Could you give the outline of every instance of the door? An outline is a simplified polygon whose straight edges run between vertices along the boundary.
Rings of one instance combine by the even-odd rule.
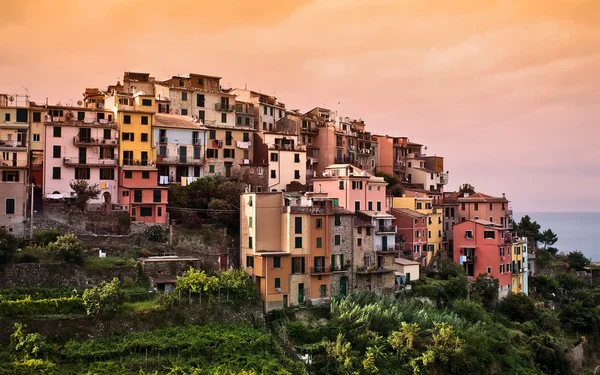
[[[143,166],[147,166],[148,164],[148,152],[146,151],[142,151],[141,154],[141,165]]]
[[[227,255],[221,255],[220,258],[220,266],[221,270],[227,270]]]
[[[165,129],[159,129],[159,142],[162,143],[167,143],[167,134]]]
[[[383,236],[382,239],[382,251],[388,251],[388,238],[387,236]]]
[[[225,177],[231,177],[231,173],[232,163],[228,162],[230,163],[225,163]]]
[[[303,305],[304,303],[304,285],[303,283],[299,283],[298,286],[298,303],[299,305]]]
[[[347,294],[347,281],[348,281],[346,277],[342,277],[340,280],[340,296],[346,296]]]
[[[283,307],[284,309],[288,307],[288,295],[283,295]]]
[[[85,147],[80,147],[79,150],[79,164],[86,164],[86,161],[87,151]]]
[[[187,147],[185,146],[180,146],[179,149],[179,161],[182,163],[186,163],[187,161]]]

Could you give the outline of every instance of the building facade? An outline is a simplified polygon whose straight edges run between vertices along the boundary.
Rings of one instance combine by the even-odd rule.
[[[396,219],[397,232],[396,235],[396,243],[398,244],[400,253],[404,256],[410,257],[410,259],[419,259],[426,254],[427,248],[427,236],[428,232],[427,225],[427,215],[407,208],[392,208],[391,213]]]

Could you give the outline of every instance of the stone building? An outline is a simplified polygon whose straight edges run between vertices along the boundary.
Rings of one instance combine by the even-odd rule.
[[[330,222],[330,228],[332,228],[331,247],[331,266],[332,270],[331,283],[331,296],[344,296],[352,292],[353,280],[354,279],[352,270],[354,243],[353,233],[354,229],[354,215],[348,211],[338,207],[333,207],[334,216],[329,217]]]

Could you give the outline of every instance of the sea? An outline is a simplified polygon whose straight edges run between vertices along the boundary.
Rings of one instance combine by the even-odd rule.
[[[515,222],[519,222],[523,216],[528,215],[541,226],[541,230],[551,229],[558,237],[558,241],[554,246],[561,252],[569,252],[575,250],[583,252],[586,257],[590,258],[595,262],[600,262],[600,212],[532,212],[526,213],[514,212],[514,218]]]

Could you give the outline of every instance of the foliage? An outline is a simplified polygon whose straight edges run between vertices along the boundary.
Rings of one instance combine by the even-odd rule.
[[[521,218],[521,221],[517,225],[517,232],[519,236],[523,236],[532,239],[536,242],[540,241],[541,236],[540,232],[541,226],[536,222],[531,220],[531,219],[527,214]]]
[[[375,176],[384,178],[384,180],[387,184],[386,188],[388,195],[390,195],[398,197],[402,195],[402,188],[400,179],[397,176],[379,171],[375,173]]]
[[[553,246],[558,240],[558,236],[550,229],[548,229],[543,231],[540,235],[540,241],[544,246],[545,249],[549,248],[547,247]]]
[[[537,307],[532,299],[526,295],[521,293],[510,294],[500,301],[498,305],[498,310],[508,318],[514,321],[522,322],[534,320],[538,317]]]
[[[459,300],[454,302],[451,306],[451,310],[455,312],[458,316],[468,321],[473,323],[482,322],[488,322],[491,320],[489,315],[484,308],[482,304],[476,301],[468,300]]]
[[[223,288],[225,293],[224,297],[229,300],[231,292],[233,298],[238,299],[245,299],[249,300],[257,298],[257,291],[251,279],[243,269],[223,271],[216,275],[209,275],[202,271],[191,268],[182,276],[177,278],[175,290],[179,292],[185,292],[189,294],[207,294],[213,297]]]
[[[438,268],[439,270],[438,275],[442,280],[447,280],[451,277],[466,276],[464,269],[462,266],[448,259],[442,258],[438,263]]]
[[[130,233],[131,224],[131,220],[130,215],[126,212],[119,212],[117,218],[117,234],[121,235]]]
[[[110,282],[104,282],[99,286],[95,286],[89,289],[86,289],[83,294],[83,304],[86,310],[87,315],[95,317],[99,315],[109,316],[117,313],[122,310],[125,299],[125,295],[120,286],[119,280],[115,278]]]
[[[58,237],[56,241],[49,243],[46,249],[49,254],[53,256],[56,260],[69,262],[79,264],[83,264],[83,253],[84,247],[82,242],[73,234],[65,234]]]
[[[18,322],[13,325],[14,332],[10,336],[10,351],[14,359],[21,360],[40,359],[48,357],[52,351],[52,347],[46,343],[43,337],[38,333],[26,333],[25,330],[26,326]]]
[[[56,228],[52,228],[50,229],[39,229],[35,231],[34,236],[34,243],[40,246],[46,246],[51,243],[57,241],[59,237],[66,234],[60,230]]]
[[[581,251],[575,251],[569,252],[567,255],[567,262],[571,268],[572,268],[576,270],[581,270],[590,265],[590,259],[585,256]]]
[[[37,315],[70,314],[80,314],[84,312],[83,303],[82,299],[74,296],[69,297],[65,297],[42,299],[32,299],[28,297],[24,299],[16,300],[5,300],[0,302],[0,316],[14,316]]]
[[[546,249],[538,249],[536,253],[536,257],[535,262],[538,267],[543,268],[547,267],[553,263],[555,259],[553,255]]]
[[[499,280],[490,275],[484,274],[479,274],[476,278],[470,285],[470,290],[472,297],[478,298],[482,303],[485,307],[490,307],[496,303],[498,299]]]
[[[468,183],[465,183],[459,187],[459,192],[465,194],[463,193],[474,194],[476,193],[474,186]]]
[[[559,286],[559,284],[552,276],[541,274],[534,277],[530,278],[530,287],[535,290],[543,296],[549,296],[556,293]]]
[[[4,229],[0,229],[0,266],[9,264],[12,259],[16,251],[18,246],[18,242],[16,237],[11,234]]]
[[[146,236],[149,241],[160,243],[166,243],[169,239],[167,231],[163,226],[159,225],[154,225],[147,228],[146,227],[145,234]]]
[[[64,297],[70,297],[72,294],[72,289],[64,287],[58,288],[26,288],[17,287],[13,288],[0,289],[0,301],[6,301],[23,299],[27,298],[36,300],[41,299]]]
[[[100,196],[101,190],[97,184],[91,185],[85,180],[77,180],[70,183],[70,187],[76,194],[75,203],[82,211],[86,210],[88,202],[93,199],[96,199]]]
[[[135,266],[136,262],[133,258],[127,257],[102,257],[104,258],[96,257],[87,257],[83,265],[87,269],[103,269],[119,267],[131,267]]]
[[[587,284],[580,278],[573,274],[569,273],[559,273],[554,278],[558,285],[563,289],[567,291],[573,291],[584,288]]]

